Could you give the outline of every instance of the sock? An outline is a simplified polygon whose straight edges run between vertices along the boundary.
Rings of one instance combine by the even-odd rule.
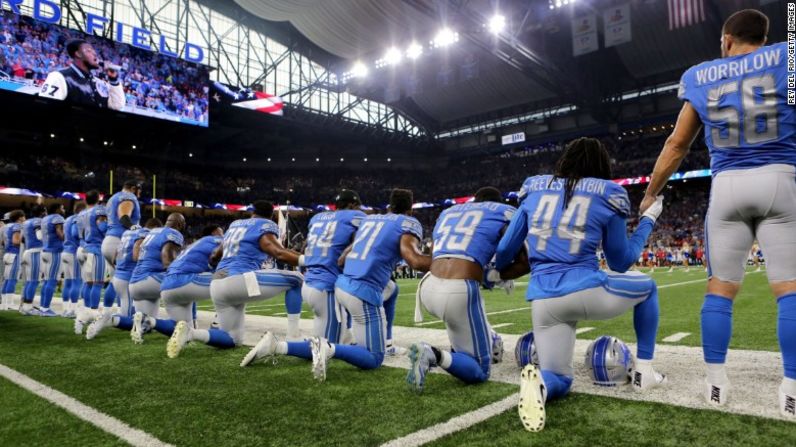
[[[334,352],[333,357],[344,361],[362,369],[373,369],[379,367],[383,361],[384,353],[371,352],[361,346],[339,345],[332,345],[334,348]]]
[[[489,376],[489,363],[487,363],[486,372],[475,359],[468,355],[461,353],[449,353],[442,350],[443,356],[442,362],[440,362],[440,366],[454,376],[468,384],[485,382]],[[445,355],[451,359],[448,366],[443,366],[446,362]]]
[[[91,297],[90,290],[91,292],[91,287],[88,283],[84,282],[80,290],[80,295],[83,299],[85,309],[86,308],[91,308]]]
[[[393,291],[388,300],[384,301],[383,306],[385,314],[386,326],[386,339],[393,339],[392,335],[393,323],[395,316],[396,307],[399,290],[397,284]]]
[[[112,308],[116,302],[117,295],[115,289],[112,284],[108,284],[104,294],[103,301],[103,306],[108,310]]]
[[[169,320],[163,319],[155,319],[155,324],[153,325],[153,329],[160,333],[170,337],[173,333],[175,329],[176,325],[176,321],[168,319]]]
[[[211,329],[208,331],[208,339],[206,343],[211,346],[224,349],[227,348],[235,348],[235,343],[233,339],[227,332],[220,329]]]
[[[293,287],[295,288],[288,289],[285,294],[285,305],[287,314],[300,314],[302,309],[301,308],[302,304],[301,287]]]
[[[541,370],[542,378],[546,388],[546,402],[563,397],[569,392],[573,379],[572,377],[556,374],[548,370]]]
[[[62,300],[64,304],[64,310],[69,310],[67,303],[69,303],[71,298],[72,288],[74,280],[70,279],[65,279],[62,290]]]
[[[782,382],[780,388],[783,393],[790,396],[796,396],[796,379],[785,377]]]
[[[707,381],[712,384],[719,385],[723,385],[729,382],[726,372],[725,363],[707,363]]]
[[[103,283],[95,283],[90,286],[90,304],[92,309],[98,309],[99,307],[100,300],[103,287]]]
[[[796,293],[793,293],[781,296],[777,299],[778,308],[778,313],[777,334],[783,359],[784,371],[784,376],[789,379],[796,379]]]
[[[207,344],[209,342],[210,336],[209,331],[207,330],[193,329],[191,332],[191,340],[196,341]]]
[[[74,279],[73,281],[71,294],[70,299],[71,302],[76,305],[80,297],[80,292],[82,288],[83,284],[82,280],[78,279]]]
[[[287,355],[289,351],[288,342],[281,341],[283,342],[277,342],[275,353],[278,354],[283,355]]]
[[[49,279],[44,282],[42,287],[41,296],[41,307],[49,310],[51,303],[57,284],[57,280],[53,279]]]
[[[24,301],[28,303],[32,303],[35,297],[35,293],[38,287],[38,281],[26,281],[26,282],[23,288],[23,297]]]
[[[280,345],[284,344],[285,350],[284,354],[296,357],[307,359],[312,359],[312,355],[309,341],[301,341],[299,342],[279,342],[277,345],[277,353],[281,354],[280,349]]]
[[[732,332],[732,311],[733,301],[729,299],[716,295],[706,294],[701,313],[702,342],[704,359],[706,363],[725,363],[728,348]]]
[[[640,359],[650,360],[653,358],[659,318],[659,308],[657,288],[654,288],[652,292],[648,298],[634,307],[634,311],[633,320],[638,342],[637,349],[637,357]]]
[[[126,330],[128,331],[132,329],[133,325],[133,319],[130,317],[117,315],[117,316],[112,317],[112,325],[122,330]]]

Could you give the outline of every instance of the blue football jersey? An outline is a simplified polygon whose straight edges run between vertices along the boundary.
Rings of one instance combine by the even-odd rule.
[[[152,274],[165,272],[161,256],[162,250],[166,243],[173,243],[182,248],[184,239],[181,233],[174,229],[167,227],[161,227],[150,230],[141,244],[140,248],[138,261],[131,277],[131,284],[145,279]]]
[[[341,210],[333,212],[325,212],[317,214],[310,220],[307,239],[307,246],[304,253],[306,269],[305,282],[309,285],[320,290],[333,290],[336,279],[342,273],[342,269],[338,266],[338,259],[347,246],[352,242],[352,238],[366,214],[358,210]]]
[[[41,229],[41,218],[32,218],[25,221],[22,225],[22,235],[26,249],[41,248],[43,244],[42,240],[37,237],[36,232]]]
[[[77,215],[73,215],[66,218],[64,224],[64,252],[73,254],[75,253],[79,243],[79,240],[77,232]]]
[[[84,209],[83,211],[79,212],[75,219],[76,238],[78,242],[79,247],[86,247],[85,236],[85,229],[87,225],[88,209]]]
[[[465,259],[477,263],[483,268],[494,256],[503,229],[510,221],[516,211],[514,207],[505,204],[494,202],[480,202],[456,205],[446,210],[439,216],[433,232],[434,247],[433,258],[448,257]]]
[[[84,231],[85,249],[90,252],[100,254],[100,248],[106,232],[106,228],[103,228],[97,221],[97,219],[103,216],[107,216],[107,210],[101,205],[97,205],[89,209],[88,209],[84,218]]]
[[[761,48],[748,54],[718,59],[697,65],[687,70],[681,78],[678,96],[692,105],[704,125],[705,140],[710,152],[712,174],[731,169],[746,169],[771,164],[781,164],[796,165],[796,107],[787,104],[787,44],[783,42]]]
[[[14,233],[21,232],[22,230],[22,225],[18,223],[12,223],[3,227],[4,234],[4,253],[17,254],[19,253],[19,245],[14,245],[12,241]]]
[[[62,215],[58,214],[51,214],[46,216],[42,219],[41,226],[43,247],[43,251],[48,252],[59,252],[63,251],[64,245],[64,241],[58,237],[56,230],[56,225],[64,225],[65,221]]]
[[[140,206],[137,197],[132,193],[125,191],[120,191],[111,196],[106,205],[108,218],[108,225],[107,236],[121,237],[125,230],[119,221],[118,208],[121,203],[125,201],[129,201],[133,203],[133,211],[130,217],[133,225],[138,225],[140,221]]]
[[[136,261],[133,260],[133,253],[136,242],[146,237],[150,230],[146,228],[139,228],[132,230],[128,230],[123,233],[117,248],[116,261],[114,276],[118,277],[121,279],[129,281],[136,266]]]
[[[195,242],[182,251],[169,267],[167,272],[169,275],[174,274],[200,273],[212,271],[212,267],[209,264],[209,259],[212,253],[223,241],[223,237],[213,236],[205,236]]]
[[[400,214],[388,214],[384,215],[369,215],[363,219],[356,233],[352,248],[346,258],[343,274],[338,279],[336,286],[363,300],[375,305],[381,305],[382,299],[381,293],[390,279],[393,268],[401,258],[400,251],[400,239],[405,234],[410,234],[422,241],[422,227],[418,220],[413,217]]]
[[[230,275],[240,274],[257,270],[269,259],[268,255],[260,249],[259,241],[264,234],[272,234],[279,238],[279,228],[277,224],[269,219],[259,218],[235,220],[226,231],[223,240],[223,255],[216,270],[226,269]]]

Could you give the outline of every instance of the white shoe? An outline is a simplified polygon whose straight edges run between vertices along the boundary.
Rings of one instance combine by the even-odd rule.
[[[436,357],[430,345],[424,342],[411,345],[408,351],[408,355],[411,365],[407,374],[406,382],[410,389],[418,393],[422,393],[424,389],[426,376],[431,368],[436,366]]]
[[[102,315],[89,325],[86,331],[86,339],[91,340],[97,336],[104,328],[110,326],[112,317],[110,314],[104,313]]]
[[[792,420],[796,421],[796,395],[789,395],[784,392],[780,386],[779,393],[779,398],[780,414],[785,417]]]
[[[240,364],[241,367],[245,367],[257,360],[267,357],[273,356],[276,352],[277,341],[273,334],[268,330],[263,336],[259,342],[249,351],[243,359]]]
[[[131,340],[136,344],[142,344],[144,340],[144,335],[148,330],[148,323],[146,315],[141,312],[135,312],[133,319],[133,326],[130,332]]]
[[[518,413],[521,421],[525,429],[532,432],[539,432],[544,428],[546,416],[545,406],[546,394],[546,388],[541,376],[541,372],[536,366],[531,363],[524,367],[521,374],[521,382],[520,395],[518,407]]]
[[[324,338],[313,337],[309,339],[312,355],[312,372],[315,379],[321,382],[325,381],[326,378],[327,362],[331,356],[330,347],[327,340]]]
[[[385,356],[391,357],[395,357],[404,355],[407,353],[407,349],[393,344],[391,344],[386,347],[385,352]]]
[[[84,327],[90,324],[93,320],[93,314],[91,310],[86,309],[82,309],[77,312],[76,317],[74,323],[74,333],[77,335],[82,335]]]
[[[174,358],[178,357],[181,351],[192,339],[192,330],[191,325],[184,321],[179,321],[176,326],[174,331],[167,344],[167,356],[170,358]]]
[[[727,401],[730,387],[730,383],[726,382],[723,384],[711,384],[705,379],[705,387],[704,396],[707,403],[716,406],[723,406]]]
[[[653,369],[651,364],[638,365],[638,361],[631,373],[631,384],[634,391],[641,392],[654,388],[667,383],[668,381],[666,375],[658,373]]]

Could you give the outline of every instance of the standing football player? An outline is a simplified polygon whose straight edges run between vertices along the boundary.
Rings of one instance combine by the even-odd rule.
[[[539,359],[539,370],[531,362],[522,370],[519,413],[523,426],[530,431],[540,431],[545,425],[545,403],[568,394],[573,378],[573,355],[577,322],[584,320],[606,320],[619,316],[632,309],[634,326],[638,342],[632,385],[634,390],[641,391],[665,382],[665,377],[655,372],[652,365],[659,315],[657,288],[651,277],[635,271],[628,272],[640,254],[662,209],[662,196],[642,216],[634,233],[628,241],[626,220],[631,212],[626,190],[611,181],[610,156],[598,139],[580,138],[569,143],[557,163],[554,175],[541,175],[527,178],[519,193],[521,204],[499,244],[496,255],[496,268],[504,273],[526,242],[532,275],[526,296],[532,303],[533,332]],[[600,271],[596,257],[596,251],[601,242],[611,273]],[[623,382],[628,378],[624,370]]]
[[[232,348],[243,343],[246,303],[269,299],[283,292],[299,295],[304,277],[298,272],[275,269],[260,269],[263,264],[272,259],[293,266],[303,265],[303,254],[284,248],[279,241],[280,231],[278,225],[273,221],[274,207],[269,201],[259,200],[253,203],[253,212],[251,218],[234,221],[225,232],[222,245],[217,249],[223,253],[210,285],[210,294],[216,309],[219,327],[206,330],[193,329],[189,324],[178,325],[170,341],[171,349],[177,353],[189,342],[196,341],[218,348]]]
[[[161,294],[161,285],[167,270],[177,257],[184,244],[184,239],[182,232],[185,228],[186,224],[184,216],[179,213],[170,213],[164,227],[151,229],[141,243],[138,249],[133,251],[133,258],[136,262],[129,284],[129,292],[135,308],[135,313],[133,317],[133,326],[130,332],[132,341],[137,344],[143,343],[143,338],[145,334],[153,329],[170,337],[174,331],[175,322],[171,320],[157,319]]]
[[[682,76],[678,95],[684,102],[674,130],[667,140],[655,166],[652,179],[641,205],[642,212],[650,207],[672,173],[677,170],[703,124],[705,140],[710,152],[713,183],[705,226],[708,284],[701,313],[702,344],[707,373],[704,396],[710,404],[721,405],[727,401],[729,386],[725,362],[732,331],[733,301],[744,277],[746,256],[756,237],[766,255],[768,280],[777,300],[778,314],[777,332],[784,364],[784,377],[779,390],[780,412],[787,418],[796,419],[796,259],[793,255],[796,249],[796,109],[787,103],[787,42],[766,46],[769,23],[768,17],[759,11],[749,9],[734,13],[724,22],[721,39],[721,58],[694,66]]]
[[[484,187],[476,192],[474,202],[456,205],[444,211],[439,217],[433,232],[433,259],[429,272],[420,283],[417,296],[419,301],[431,314],[444,321],[451,345],[450,351],[421,342],[409,346],[411,366],[405,381],[417,392],[423,392],[427,372],[430,368],[438,366],[466,383],[478,383],[486,381],[489,377],[492,360],[492,330],[487,320],[480,292],[481,283],[487,272],[487,264],[492,260],[502,234],[517,209],[502,203],[501,193],[496,188]],[[522,268],[527,272],[527,262]]]
[[[82,279],[81,275],[80,264],[77,259],[77,251],[80,241],[77,228],[78,214],[84,210],[86,206],[84,202],[78,202],[74,207],[73,214],[65,219],[63,226],[65,239],[64,240],[64,249],[62,253],[61,260],[62,264],[61,268],[64,278],[64,283],[62,291],[63,303],[63,312],[62,316],[69,318],[75,317],[80,288],[82,287]]]
[[[40,315],[46,317],[53,317],[58,315],[50,309],[51,302],[57,286],[57,282],[61,269],[61,257],[64,247],[64,241],[65,237],[64,226],[65,221],[63,217],[64,211],[64,207],[60,202],[50,205],[47,216],[42,219],[41,226],[43,248],[41,259],[44,283],[41,292]]]
[[[21,258],[20,253],[20,249],[22,242],[22,226],[25,221],[25,213],[21,210],[14,210],[9,213],[9,221],[7,225],[3,227],[5,248],[3,258],[4,268],[4,281],[2,291],[2,301],[0,304],[0,310],[11,310],[16,303],[16,287],[20,272],[19,269]]]
[[[44,207],[37,205],[32,209],[31,219],[26,220],[22,226],[22,237],[25,248],[22,256],[22,260],[21,264],[23,272],[24,284],[22,294],[22,306],[19,311],[24,315],[39,315],[39,311],[33,307],[34,296],[41,278],[41,253],[43,244],[41,238],[41,221],[47,212]]]
[[[327,361],[331,358],[337,358],[362,369],[375,369],[382,364],[385,353],[385,317],[382,305],[384,292],[396,263],[403,257],[413,269],[428,271],[432,258],[421,253],[422,225],[412,216],[412,191],[394,189],[390,199],[390,213],[383,215],[370,215],[363,219],[355,235],[354,241],[343,253],[340,259],[345,261],[343,272],[335,282],[335,297],[351,316],[355,345],[334,344],[322,337],[312,337],[309,341],[293,342],[277,342],[271,332],[267,332],[258,344],[245,357],[240,366],[245,366],[257,359],[276,354],[294,356],[312,360],[313,376],[320,381],[325,381]]]
[[[79,215],[78,229],[82,231],[83,250],[82,272],[85,285],[81,290],[84,301],[84,308],[77,313],[74,324],[75,334],[81,335],[84,327],[97,317],[101,294],[105,279],[105,272],[106,262],[101,252],[101,245],[107,230],[107,215],[105,207],[99,204],[100,196],[98,191],[93,190],[86,193],[87,208]]]

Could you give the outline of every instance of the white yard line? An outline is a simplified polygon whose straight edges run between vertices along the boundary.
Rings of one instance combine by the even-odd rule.
[[[494,329],[505,327],[513,325],[513,323],[499,323],[501,324],[497,324],[490,326]]]
[[[41,383],[0,363],[0,375],[17,385],[61,408],[83,420],[105,431],[134,446],[149,447],[173,447],[172,445],[161,441],[153,436],[135,428],[115,418],[86,405],[71,397]]]
[[[415,447],[423,445],[445,436],[468,428],[511,409],[516,408],[519,398],[519,394],[514,394],[501,400],[488,405],[452,418],[445,422],[437,424],[383,444],[382,447]]]
[[[576,334],[579,334],[577,335],[591,331],[595,329],[594,327],[582,327],[576,329]]]
[[[663,342],[672,343],[680,341],[690,335],[691,335],[691,333],[685,332],[678,332],[662,339],[661,341]]]

